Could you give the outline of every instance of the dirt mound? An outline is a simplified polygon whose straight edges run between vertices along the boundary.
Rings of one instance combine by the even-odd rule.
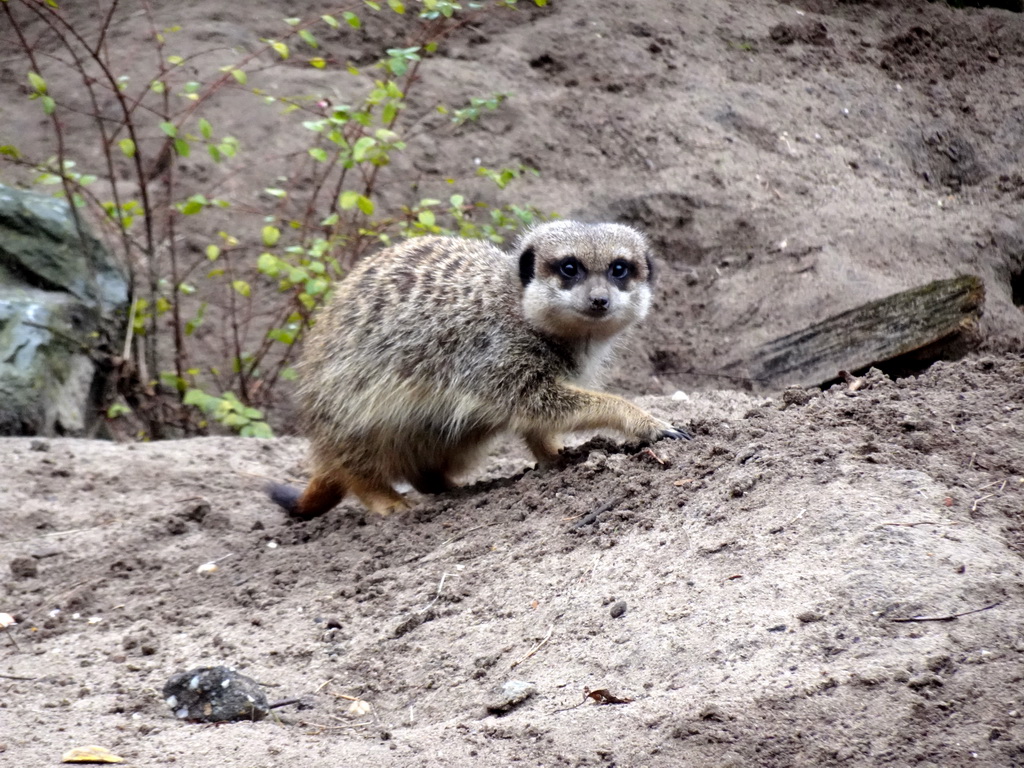
[[[340,755],[381,765],[491,764],[634,765],[1016,764],[1024,738],[1020,694],[1024,519],[1024,359],[943,364],[919,379],[889,380],[879,373],[821,394],[792,389],[780,402],[727,393],[645,399],[645,406],[695,430],[695,441],[640,450],[598,440],[571,452],[565,470],[537,473],[514,451],[502,449],[479,481],[455,493],[419,503],[407,516],[367,520],[352,502],[309,524],[291,523],[257,492],[263,480],[302,466],[302,442],[211,439],[127,446],[67,440],[10,440],[2,480],[5,523],[4,560],[21,568],[5,587],[3,608],[19,615],[18,646],[2,652],[5,756],[25,765],[48,765],[66,747],[98,741],[137,764],[254,765],[253,760],[335,766]],[[269,699],[300,698],[299,705],[279,709],[281,720],[207,728],[179,724],[157,693],[173,672],[220,662],[237,667],[266,686]],[[518,680],[535,692],[514,706],[501,688]],[[584,689],[603,690],[630,703],[601,705],[583,697]]]

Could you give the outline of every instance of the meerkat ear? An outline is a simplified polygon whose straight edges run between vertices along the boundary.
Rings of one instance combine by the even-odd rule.
[[[656,267],[656,261],[649,249],[645,254],[645,258],[648,274],[648,282],[653,285],[657,276]]]
[[[519,273],[520,279],[524,287],[530,283],[534,277],[535,273],[535,263],[536,255],[532,246],[525,249],[519,257]]]

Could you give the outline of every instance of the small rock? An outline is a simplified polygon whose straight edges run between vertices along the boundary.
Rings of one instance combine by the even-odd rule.
[[[50,449],[50,443],[44,440],[35,439],[30,442],[30,450],[38,452],[48,452]]]
[[[488,712],[494,714],[505,714],[535,694],[537,690],[535,683],[516,680],[509,680],[493,691],[486,706]]]
[[[803,406],[810,402],[814,396],[809,390],[798,387],[789,387],[782,393],[782,399],[784,407],[795,406]]]
[[[810,610],[799,613],[796,617],[801,623],[812,623],[821,621],[825,618],[821,613]]]
[[[267,700],[256,681],[223,666],[201,667],[172,675],[165,684],[163,690],[164,700],[178,719],[205,722],[219,722],[237,720],[260,720],[270,711]]]
[[[620,600],[611,605],[609,612],[612,618],[619,618],[625,614],[627,610],[627,605],[625,601]]]
[[[9,565],[12,575],[17,579],[24,579],[36,577],[38,573],[38,563],[34,557],[20,556],[12,559]]]
[[[920,690],[929,687],[942,687],[944,683],[942,679],[937,675],[933,673],[923,673],[912,677],[905,682],[912,690]]]
[[[177,516],[167,518],[165,525],[167,532],[172,535],[182,535],[188,531],[188,527],[186,521]]]

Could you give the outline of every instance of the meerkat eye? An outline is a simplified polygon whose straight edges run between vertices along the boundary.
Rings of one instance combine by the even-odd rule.
[[[581,272],[581,267],[578,261],[574,258],[570,257],[561,262],[558,266],[558,271],[563,277],[573,279],[577,278]]]
[[[611,279],[619,281],[623,280],[631,274],[632,270],[631,266],[628,262],[621,260],[616,260],[611,265],[609,269],[609,275]]]

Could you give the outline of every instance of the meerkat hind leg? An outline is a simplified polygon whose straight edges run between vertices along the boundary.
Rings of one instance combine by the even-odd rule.
[[[441,469],[423,469],[416,476],[408,478],[409,483],[420,493],[427,495],[435,495],[443,493],[452,489],[455,485],[450,478],[445,470]]]
[[[350,490],[358,497],[371,513],[386,516],[394,512],[400,512],[408,509],[409,505],[401,494],[385,481],[375,478],[349,476],[347,479]]]
[[[521,435],[537,461],[539,468],[546,468],[554,466],[558,463],[559,453],[563,446],[557,436],[551,433],[535,431],[527,431]]]

